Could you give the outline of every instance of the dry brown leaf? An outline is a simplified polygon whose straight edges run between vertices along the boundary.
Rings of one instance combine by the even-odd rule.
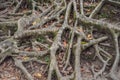
[[[58,56],[61,61],[62,59],[62,55],[59,54]]]
[[[88,34],[87,37],[90,41],[92,39],[92,35],[90,34]]]
[[[57,62],[60,64],[61,64],[64,62],[62,61]]]
[[[88,12],[92,11],[90,9],[86,9],[87,13]]]
[[[63,73],[66,73],[66,71],[64,70],[60,71]]]
[[[81,28],[78,29],[79,32],[83,32],[83,29]]]
[[[63,43],[64,47],[67,47],[67,42],[65,40]]]
[[[63,14],[62,16],[60,16],[61,19],[65,19],[64,18]]]
[[[61,27],[62,25],[59,23],[56,24],[57,27]]]
[[[41,51],[41,48],[37,46],[37,47],[34,48],[38,51]]]
[[[73,70],[72,69],[71,65],[70,67],[67,68],[67,71]]]
[[[32,24],[32,25],[36,25],[37,23],[35,20]]]
[[[40,18],[36,18],[32,24],[33,25],[35,25],[40,22]]]
[[[41,78],[42,76],[42,74],[40,73],[34,73],[34,76],[37,78]]]
[[[74,21],[70,19],[69,22],[70,23],[72,23]]]
[[[30,57],[25,56],[21,59],[26,60],[30,59],[28,58]]]
[[[43,26],[46,28],[49,26],[47,25]]]
[[[48,19],[47,15],[46,17],[45,15],[44,19]]]
[[[59,68],[62,68],[64,66],[61,64],[57,66],[61,67]]]
[[[30,51],[31,49],[32,48],[28,47],[24,49],[26,51]]]
[[[82,66],[81,71],[82,72],[86,71],[85,70]]]

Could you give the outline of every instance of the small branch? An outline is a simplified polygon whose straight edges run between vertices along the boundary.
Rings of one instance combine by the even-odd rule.
[[[99,75],[102,75],[105,70],[106,67],[108,63],[109,59],[107,59],[104,63],[102,68],[97,72],[94,71],[94,67],[92,66],[91,68],[94,75],[94,79],[96,80]]]
[[[14,10],[13,9],[13,13],[19,12],[18,11],[21,5],[23,0],[19,0],[21,1],[19,2],[18,3]]]
[[[71,52],[73,43],[74,35],[74,33],[75,35],[74,30],[72,30],[71,39],[69,45],[68,52],[67,59],[65,63],[65,65],[63,69],[64,70],[65,70],[69,63]],[[76,21],[74,28],[76,27],[78,22]]]
[[[37,57],[46,55],[47,53],[48,55],[49,50],[41,51],[37,52],[33,51],[30,52],[26,51],[20,51],[16,49],[14,49],[13,53],[14,51],[13,55],[18,54],[20,55],[33,56]]]
[[[47,15],[51,10],[52,12],[52,8],[56,5],[54,5],[50,6],[47,10],[43,11],[43,13],[41,13],[39,17],[41,17]]]
[[[107,58],[107,60],[103,60],[105,59],[100,55],[100,51],[98,45],[99,44],[95,44],[94,46],[96,53],[95,53],[98,58],[102,61],[103,65],[103,67],[97,72],[94,71],[94,67],[90,67],[92,68],[92,71],[94,75],[94,79],[96,80],[99,75],[102,75],[103,71],[104,72],[109,60],[111,59],[109,57],[105,57]],[[104,51],[106,53],[108,52],[106,52]],[[103,51],[102,49],[101,50]]]
[[[77,40],[77,43],[75,53],[75,67],[74,65],[75,71],[75,80],[82,80],[81,73],[80,64],[80,60],[81,48],[81,37],[79,36]]]
[[[61,41],[61,36],[64,30],[67,26],[67,22],[70,10],[70,8],[72,4],[72,2],[70,2],[67,7],[66,11],[65,18],[64,22],[62,26],[59,30],[57,34],[56,38],[52,45],[50,49],[50,60],[51,58],[50,66],[48,74],[48,78],[46,79],[51,80],[53,70],[55,70],[59,79],[61,80],[62,76],[58,69],[58,68],[55,55],[58,48],[59,48],[59,44]]]
[[[63,32],[63,31],[65,28],[65,26],[62,26],[59,30],[55,40],[52,45],[50,49],[50,60],[51,58],[50,66],[48,74],[48,78],[46,79],[51,80],[52,76],[52,75],[53,70],[57,70],[56,69],[58,70],[57,65],[57,62],[55,61],[57,61],[55,56],[56,52],[59,47],[59,44],[58,44],[61,40],[61,36]],[[56,75],[59,76],[61,75]]]
[[[93,45],[106,40],[107,39],[109,38],[105,36],[106,37],[103,37],[96,39],[90,41],[89,43],[82,45],[82,50],[84,50],[89,47]]]
[[[120,58],[119,46],[118,43],[119,45],[118,40],[118,34],[116,34],[113,30],[112,34],[113,32],[113,37],[115,44],[116,57],[114,62],[110,71],[110,77],[114,80],[119,80],[115,74],[115,73],[117,70]]]
[[[58,31],[59,28],[51,28],[47,27],[49,28],[45,28],[34,30],[27,30],[23,32],[16,33],[14,36],[14,38],[23,38],[24,37],[37,35],[44,34],[48,32],[54,32]]]
[[[34,0],[30,0],[32,1],[32,12],[35,12],[36,2]]]
[[[75,1],[76,0],[73,1],[74,11],[77,19],[78,17],[79,19],[79,14],[77,10],[77,5]]]
[[[0,15],[5,14],[7,11],[8,13],[8,8],[4,9],[6,10],[0,11]]]
[[[33,12],[31,11],[26,11],[28,12],[18,13],[9,13],[6,15],[11,16],[15,16],[13,17],[20,16],[29,15]]]
[[[9,22],[0,22],[0,27],[16,27],[17,26],[17,22],[15,21],[11,21]]]
[[[92,12],[89,17],[89,18],[93,18],[101,9],[105,2],[105,0],[102,0],[98,5]]]
[[[51,16],[46,19],[43,19],[40,21],[35,25],[29,27],[28,29],[32,29],[41,27],[46,23],[55,19],[56,19],[56,14],[55,16]]]
[[[99,20],[93,19],[80,15],[79,14],[79,18],[82,23],[88,25],[98,28],[103,29],[109,30],[112,29],[116,31],[119,31],[120,34],[120,28],[115,25],[105,22]]]
[[[101,48],[99,46],[98,49],[104,53],[104,56],[108,57],[110,60],[112,57],[112,55],[109,55],[111,54]],[[101,52],[101,54],[102,54],[102,53]]]
[[[65,15],[64,24],[68,23],[68,17],[69,17],[72,4],[72,2],[70,2],[67,7],[66,14]]]
[[[19,68],[21,69],[24,74],[25,76],[26,74],[27,79],[30,80],[34,80],[30,73],[29,73],[22,63],[22,61],[15,58],[13,58],[15,62],[15,65]]]
[[[46,49],[50,49],[49,48],[48,46],[37,41],[33,42],[34,45],[38,45],[46,48]]]
[[[7,57],[11,55],[11,48],[8,48],[8,49],[1,51],[0,56],[0,65],[6,58]]]
[[[83,0],[80,0],[80,7],[81,15],[84,15],[84,11],[83,4]]]
[[[47,65],[47,62],[39,60],[36,58],[30,58],[30,59],[23,61],[25,60],[22,61],[23,63],[33,61],[38,62],[36,63]]]
[[[98,44],[94,45],[94,46],[96,53],[95,53],[98,58],[104,63],[106,62],[102,56],[101,57],[100,52],[98,48]]]
[[[120,2],[119,1],[111,0],[107,0],[106,2],[111,4],[120,6]]]

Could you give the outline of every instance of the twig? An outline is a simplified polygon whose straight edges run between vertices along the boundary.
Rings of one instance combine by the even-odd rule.
[[[80,0],[80,10],[82,15],[84,15],[84,11],[83,4],[83,0]]]
[[[21,1],[19,2],[18,3],[14,10],[13,9],[13,13],[19,12],[18,11],[21,5],[23,0],[19,0]]]
[[[15,58],[13,58],[15,62],[15,65],[22,70],[22,71],[26,76],[28,80],[34,80],[30,73],[29,73],[22,63],[22,61]]]
[[[93,18],[100,10],[104,4],[105,2],[105,0],[102,0],[98,5],[92,12],[89,17],[89,18]]]

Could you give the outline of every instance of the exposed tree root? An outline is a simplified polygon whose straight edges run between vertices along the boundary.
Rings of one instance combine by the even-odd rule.
[[[91,67],[92,75],[94,80],[95,80],[99,79],[97,78],[103,76],[108,80],[107,76],[113,80],[119,80],[118,76],[116,75],[118,72],[120,57],[118,38],[120,35],[120,28],[113,24],[94,19],[93,18],[104,6],[104,4],[108,4],[108,3],[120,5],[120,2],[109,0],[101,0],[101,1],[98,5],[92,12],[89,17],[86,17],[84,11],[84,0],[48,0],[38,0],[38,2],[35,0],[29,0],[30,5],[32,5],[31,10],[24,12],[21,13],[20,10],[21,9],[24,2],[24,0],[16,0],[17,4],[13,10],[12,13],[8,13],[7,15],[12,16],[23,16],[18,21],[0,22],[0,29],[4,31],[4,29],[15,28],[17,27],[17,30],[12,34],[14,35],[9,35],[9,37],[3,39],[0,43],[0,63],[1,63],[9,56],[11,56],[14,60],[16,67],[18,67],[24,74],[27,78],[29,80],[35,80],[33,76],[31,75],[23,64],[23,62],[34,61],[39,63],[46,64],[48,67],[48,71],[45,70],[45,74],[47,74],[47,80],[52,80],[53,73],[57,75],[57,79],[54,80],[84,80],[81,67],[81,56],[83,51],[85,51],[92,46],[95,50],[95,57],[102,62],[102,68],[95,72],[95,68],[94,63]],[[112,36],[113,41],[114,45],[113,44],[115,51],[114,56],[105,50],[100,46],[100,43],[103,42],[107,41]],[[88,30],[90,28],[94,30],[94,28],[102,30],[110,33],[109,35],[100,36],[99,38],[94,38],[94,34],[92,30],[87,35],[87,31],[85,29],[86,25]],[[110,63],[112,65],[108,76],[104,75],[103,73],[105,72],[110,60],[113,60],[113,63]],[[40,58],[48,55],[50,55],[50,60],[47,62],[40,60],[43,58]],[[64,56],[62,57],[61,58],[61,62],[59,60],[57,56],[58,54]],[[26,57],[22,59],[17,58],[21,56]],[[68,33],[67,30],[68,29],[71,33]],[[43,35],[42,38],[38,37],[42,35]],[[62,64],[62,68],[59,64],[60,63]],[[24,40],[26,37],[28,41]],[[6,37],[3,34],[2,37]],[[2,8],[0,5],[0,9]],[[65,35],[64,31],[66,31]],[[28,16],[25,15],[27,14]],[[26,59],[27,56],[27,61]]]

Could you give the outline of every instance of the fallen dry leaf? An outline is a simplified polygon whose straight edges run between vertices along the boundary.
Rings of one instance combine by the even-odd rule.
[[[85,70],[82,66],[81,68],[81,72],[84,72]]]
[[[62,16],[60,16],[61,19],[65,19],[64,18],[63,14]]]
[[[61,68],[64,66],[61,64],[57,65]]]
[[[65,40],[63,43],[64,47],[67,47],[67,42]]]
[[[30,51],[31,49],[32,48],[28,47],[24,49],[26,51]]]
[[[92,11],[90,9],[86,9],[87,13],[88,12]]]
[[[56,24],[57,27],[61,27],[62,25],[59,23]]]
[[[92,39],[92,35],[90,34],[88,34],[87,37],[90,41]]]
[[[83,29],[81,28],[78,29],[79,32],[83,32]]]
[[[25,56],[21,59],[26,60],[30,59],[29,58],[28,56]]]
[[[67,71],[73,70],[72,69],[71,65],[70,67],[67,68]]]
[[[42,74],[40,73],[34,73],[34,76],[37,78],[41,78],[42,76]]]
[[[40,18],[37,18],[37,20],[36,18],[32,24],[33,25],[35,25],[40,22]]]
[[[45,15],[44,19],[48,19],[47,15],[46,17]]]
[[[38,45],[36,48],[35,46],[35,50],[40,51],[41,51],[41,49]]]
[[[35,20],[32,24],[32,25],[36,25],[37,23]]]

